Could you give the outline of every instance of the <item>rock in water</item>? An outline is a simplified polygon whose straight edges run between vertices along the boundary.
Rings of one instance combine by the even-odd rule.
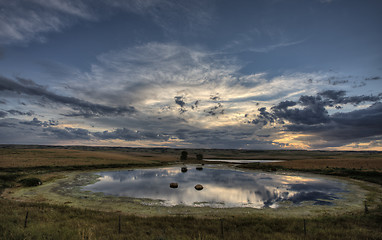
[[[170,188],[178,188],[178,183],[170,183]]]
[[[195,189],[199,191],[203,189],[203,186],[201,184],[197,184],[196,186],[195,184]]]

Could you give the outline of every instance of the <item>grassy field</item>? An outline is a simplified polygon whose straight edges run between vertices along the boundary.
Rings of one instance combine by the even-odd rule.
[[[296,218],[279,218],[249,217],[233,218],[228,216],[221,219],[204,219],[188,217],[156,217],[146,218],[122,215],[118,213],[110,213],[77,209],[61,206],[52,206],[44,204],[12,202],[1,199],[0,239],[126,239],[381,239],[381,209],[365,214],[357,213],[353,215],[347,215],[335,217],[324,216],[306,220],[306,236],[304,230],[304,219]],[[25,216],[28,211],[27,227],[25,227]],[[122,219],[119,225],[119,218]]]
[[[205,218],[184,216],[140,217],[119,212],[110,212],[94,211],[60,205],[32,202],[21,202],[0,198],[0,239],[382,239],[382,193],[379,188],[365,183],[364,187],[370,191],[367,201],[374,206],[364,210],[344,214],[309,217],[276,217],[259,215],[249,216],[226,216],[219,218]],[[20,185],[19,180],[31,177],[38,177],[45,183],[59,178],[68,171],[82,171],[86,170],[121,167],[128,168],[167,165],[179,160],[181,149],[149,149],[70,147],[24,146],[2,146],[0,150],[0,191],[7,187],[9,191]],[[282,159],[286,162],[263,165],[257,164],[248,164],[244,166],[253,169],[262,169],[266,171],[290,170],[312,172],[366,180],[382,185],[378,180],[382,179],[382,154],[378,152],[345,152],[271,151],[207,150],[189,150],[189,162],[195,162],[195,153],[201,153],[207,158],[264,159]]]

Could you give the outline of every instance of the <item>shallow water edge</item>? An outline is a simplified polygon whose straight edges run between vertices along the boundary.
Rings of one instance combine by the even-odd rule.
[[[2,195],[4,197],[18,201],[41,202],[64,205],[74,207],[104,211],[121,212],[125,214],[133,214],[139,216],[156,216],[179,215],[191,216],[209,218],[228,216],[248,216],[255,215],[259,216],[264,215],[270,217],[289,217],[293,216],[300,217],[302,216],[307,217],[319,215],[336,215],[348,212],[363,211],[365,198],[368,192],[359,186],[368,183],[346,179],[310,174],[295,173],[296,176],[319,177],[330,179],[334,179],[348,183],[347,188],[349,196],[335,200],[336,204],[331,206],[327,206],[304,204],[294,206],[286,202],[276,209],[268,208],[264,209],[246,208],[229,208],[191,207],[182,205],[170,207],[160,206],[157,201],[125,197],[108,196],[101,193],[86,192],[81,191],[81,187],[87,184],[94,183],[98,177],[94,173],[101,171],[76,172],[67,173],[66,177],[34,188],[20,188],[8,193]],[[282,171],[277,174],[284,174]]]

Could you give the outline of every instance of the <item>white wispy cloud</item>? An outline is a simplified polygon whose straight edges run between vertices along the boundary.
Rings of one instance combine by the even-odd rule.
[[[76,138],[96,143],[121,144],[133,141],[135,145],[144,140],[146,145],[186,146],[199,147],[226,147],[249,148],[296,147],[326,146],[326,142],[319,139],[334,137],[319,124],[325,124],[340,133],[344,132],[344,123],[355,116],[354,108],[345,109],[349,114],[335,115],[342,110],[336,109],[328,113],[325,108],[329,108],[330,102],[334,105],[360,102],[370,104],[357,106],[367,116],[379,109],[380,105],[370,106],[378,97],[364,96],[348,97],[329,83],[332,73],[321,72],[305,73],[287,73],[271,78],[267,73],[247,74],[241,73],[242,63],[233,59],[226,60],[220,54],[197,47],[189,47],[173,43],[158,43],[154,42],[124,49],[111,51],[98,56],[98,61],[93,64],[91,70],[86,72],[76,72],[73,80],[66,83],[71,88],[62,88],[56,87],[54,92],[27,79],[12,80],[3,78],[4,83],[0,88],[3,92],[12,91],[14,98],[18,91],[24,94],[15,98],[39,101],[41,96],[55,103],[51,106],[34,104],[29,100],[28,105],[33,105],[33,111],[40,113],[41,120],[26,120],[35,116],[26,114],[21,116],[24,120],[19,123],[27,132],[33,127],[43,137],[47,135],[51,140],[56,137],[65,138],[71,141]],[[26,113],[31,106],[16,108],[17,112],[4,108],[12,105],[8,104],[2,109],[3,125],[10,124],[6,118],[15,113]],[[60,125],[44,126],[51,120],[59,120]],[[345,134],[343,144],[350,143]],[[330,121],[337,121],[336,125],[330,125]],[[49,118],[41,116],[46,114]]]
[[[66,1],[50,0],[46,1],[36,0],[29,1],[25,0],[17,0],[13,1],[0,1],[0,44],[23,43],[34,40],[41,41],[46,41],[43,34],[49,32],[58,32],[74,23],[73,22],[73,18],[87,19],[87,20],[94,19],[88,8],[80,1]]]
[[[307,37],[303,38],[298,38],[289,36],[289,34],[282,30],[271,26],[264,25],[262,26],[256,27],[241,33],[234,37],[230,42],[226,44],[221,53],[253,52],[258,53],[267,53],[278,49],[292,46],[301,44],[307,41],[308,39]],[[257,22],[255,25],[259,25]]]
[[[97,21],[121,11],[130,12],[148,17],[152,21],[160,27],[167,33],[178,33],[182,28],[184,35],[198,30],[211,23],[212,17],[208,1],[193,2],[187,1],[153,0],[138,0],[126,1],[120,0],[104,1],[96,0],[92,1],[86,0],[69,0],[65,1],[57,0],[16,0],[12,1],[0,1],[0,44],[26,43],[32,41],[38,41],[42,42],[46,41],[45,34],[49,32],[59,32],[79,22],[76,20]]]
[[[131,48],[108,52],[98,57],[99,62],[92,65],[92,71],[83,73],[79,80],[69,83],[77,96],[90,101],[96,101],[106,104],[120,103],[134,106],[140,113],[140,117],[147,118],[151,117],[167,119],[175,116],[186,120],[188,125],[192,125],[204,128],[242,124],[245,122],[244,114],[257,114],[257,109],[261,107],[270,107],[285,98],[296,99],[308,90],[313,92],[316,87],[318,92],[326,75],[318,73],[297,73],[268,78],[266,73],[244,75],[239,73],[241,66],[237,61],[218,58],[215,53],[198,48],[193,48],[172,44],[149,43]],[[307,80],[314,78],[314,83]]]

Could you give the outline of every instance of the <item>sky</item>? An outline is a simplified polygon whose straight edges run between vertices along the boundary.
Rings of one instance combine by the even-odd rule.
[[[382,0],[374,0],[132,0],[128,1],[118,0],[0,0],[0,144],[88,145],[101,146],[256,149],[382,150]]]

